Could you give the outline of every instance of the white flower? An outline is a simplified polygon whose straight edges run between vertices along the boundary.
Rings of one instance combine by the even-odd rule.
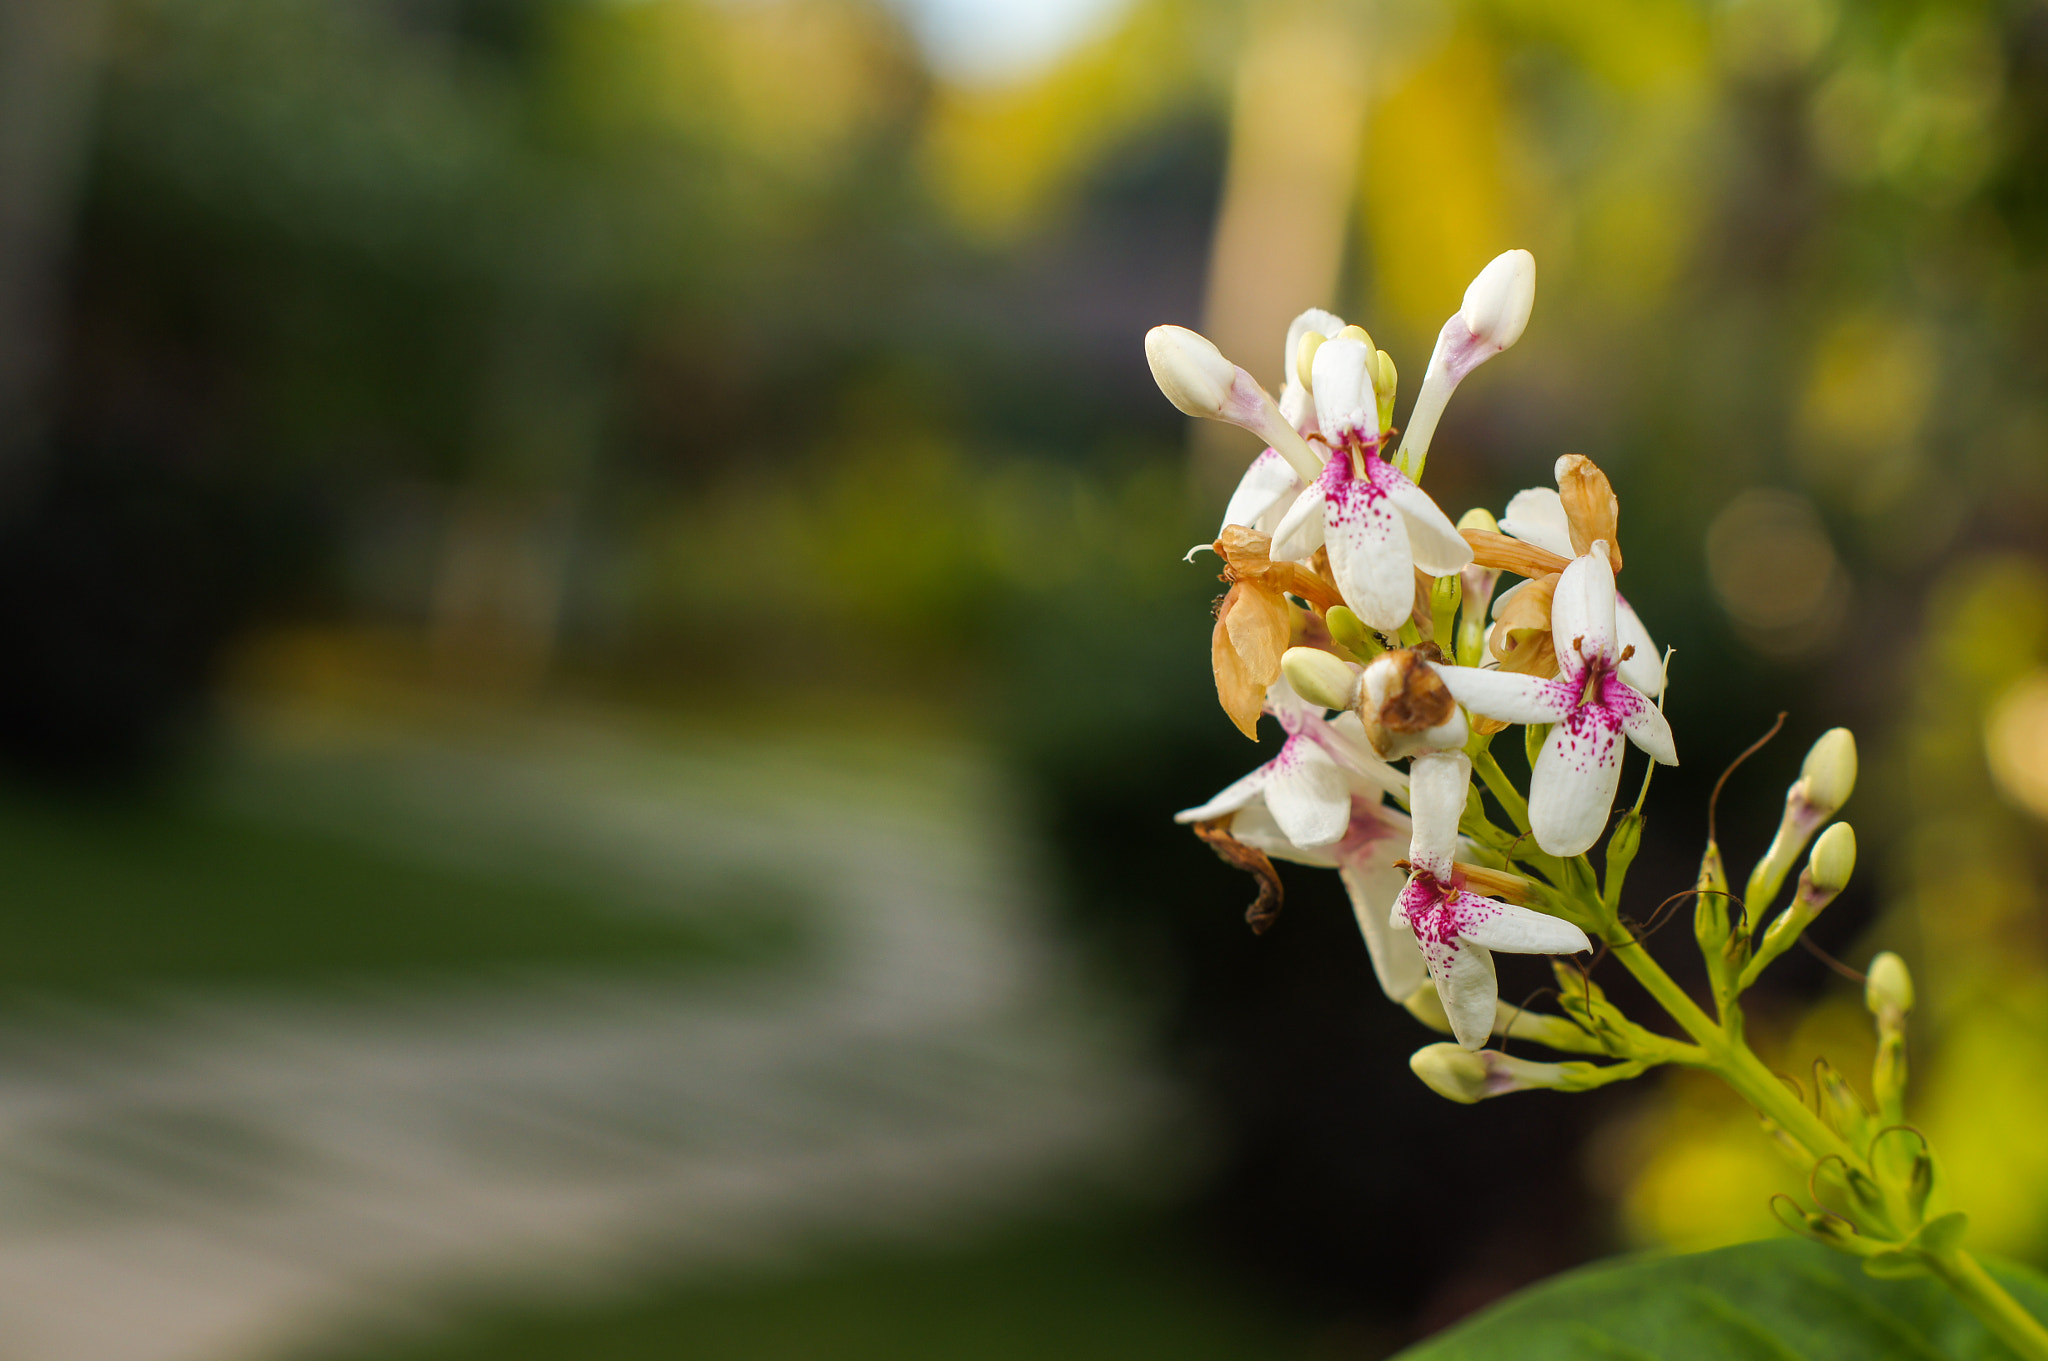
[[[1379,983],[1388,999],[1404,1003],[1428,982],[1425,964],[1412,932],[1392,922],[1391,909],[1407,878],[1395,863],[1408,846],[1411,835],[1410,818],[1383,803],[1380,790],[1362,776],[1352,775],[1351,819],[1345,835],[1335,843],[1313,848],[1300,847],[1285,836],[1263,800],[1253,800],[1234,814],[1229,830],[1230,837],[1275,857],[1307,865],[1338,869]]]
[[[1400,774],[1373,756],[1355,714],[1328,721],[1322,709],[1303,700],[1281,678],[1266,691],[1265,711],[1278,721],[1287,737],[1274,757],[1203,804],[1177,813],[1174,820],[1182,824],[1211,821],[1261,800],[1282,834],[1297,847],[1307,849],[1330,845],[1343,839],[1350,828],[1354,785],[1361,779],[1373,790],[1398,790],[1406,786]]]
[[[1522,335],[1532,308],[1535,283],[1535,261],[1527,250],[1510,250],[1492,260],[1467,288],[1460,311],[1442,326],[1404,436],[1400,457],[1406,467],[1419,468],[1450,396],[1460,381],[1486,360],[1512,346]]]
[[[1498,986],[1490,952],[1561,954],[1588,950],[1590,943],[1581,929],[1563,920],[1467,891],[1454,861],[1458,820],[1465,806],[1471,763],[1462,753],[1437,753],[1416,758],[1411,767],[1410,805],[1412,814],[1411,876],[1396,901],[1391,921],[1413,933],[1458,1042],[1470,1051],[1482,1048],[1494,1028]]]
[[[1270,446],[1255,457],[1230,498],[1219,532],[1234,523],[1269,535],[1307,482],[1278,450]],[[1295,317],[1287,332],[1281,368],[1286,377],[1277,403],[1279,414],[1303,437],[1317,433],[1315,413],[1307,385],[1298,372],[1297,357],[1302,338],[1312,332],[1325,336],[1335,336],[1347,326],[1343,319],[1325,310],[1312,308]]]
[[[1530,488],[1517,493],[1510,501],[1498,524],[1501,532],[1568,559],[1575,556],[1567,514],[1560,494],[1554,488]],[[1635,690],[1653,699],[1662,693],[1665,680],[1663,660],[1650,634],[1626,599],[1617,592],[1615,599],[1617,634],[1622,651],[1631,654],[1619,663],[1620,676]],[[1511,599],[1526,583],[1519,583],[1494,601],[1492,617],[1498,620]]]
[[[1661,711],[1621,677],[1613,575],[1604,540],[1564,569],[1552,602],[1551,630],[1561,674],[1554,679],[1452,666],[1436,667],[1453,696],[1471,712],[1505,722],[1553,725],[1532,774],[1529,803],[1530,828],[1539,846],[1549,854],[1572,857],[1590,848],[1603,829],[1619,782],[1622,733],[1661,764],[1678,764],[1670,728]]]
[[[1328,549],[1332,578],[1348,604],[1370,627],[1392,633],[1408,618],[1414,602],[1414,570],[1438,577],[1459,572],[1472,561],[1472,551],[1443,510],[1409,478],[1380,457],[1382,436],[1376,387],[1377,354],[1367,342],[1343,334],[1316,347],[1311,368],[1311,386],[1318,436],[1330,453],[1314,481],[1299,495],[1274,532],[1272,554],[1277,559],[1306,560],[1320,545]]]

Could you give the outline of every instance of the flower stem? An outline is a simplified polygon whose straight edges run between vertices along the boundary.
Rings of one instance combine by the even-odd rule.
[[[1529,830],[1528,807],[1526,801],[1486,747],[1480,746],[1470,752],[1474,767],[1481,776],[1487,788],[1513,821],[1517,829],[1526,834]]]
[[[1806,1147],[1817,1160],[1837,1156],[1848,1166],[1868,1171],[1866,1160],[1787,1087],[1739,1037],[1713,1021],[1647,952],[1617,924],[1607,939],[1613,953],[1700,1047],[1705,1059],[1697,1064],[1714,1072],[1761,1113]],[[1931,1271],[1954,1295],[2025,1361],[2048,1361],[2048,1331],[1965,1250],[1958,1246],[1939,1252],[1923,1249],[1922,1256]]]
[[[1923,1255],[1933,1273],[1994,1333],[2026,1361],[2048,1361],[2048,1330],[2013,1298],[1970,1253],[1960,1247],[1952,1247],[1945,1253],[1928,1252]]]

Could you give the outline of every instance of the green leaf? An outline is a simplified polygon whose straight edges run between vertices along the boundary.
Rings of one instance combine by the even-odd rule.
[[[1864,1275],[1859,1259],[1801,1240],[1775,1240],[1687,1256],[1638,1257],[1598,1264],[1538,1284],[1400,1355],[1399,1361],[1794,1361],[2009,1361],[2012,1354],[1942,1286],[1932,1279],[1876,1280]],[[2048,1317],[2048,1279],[2021,1267],[1989,1264],[1993,1275],[2036,1317]]]

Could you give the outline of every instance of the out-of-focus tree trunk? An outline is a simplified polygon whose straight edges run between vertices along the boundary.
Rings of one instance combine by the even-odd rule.
[[[1204,329],[1221,349],[1276,393],[1281,380],[1280,353],[1287,323],[1304,307],[1333,305],[1343,259],[1348,221],[1357,183],[1367,96],[1367,30],[1355,7],[1303,0],[1250,7],[1248,43],[1236,77],[1226,177],[1207,279]],[[1253,437],[1214,422],[1196,423],[1194,473],[1205,492],[1228,491],[1257,447]]]
[[[87,142],[98,52],[105,14],[101,0],[7,0],[0,4],[0,510],[15,500],[21,480],[45,435],[50,370],[56,347],[56,303]]]

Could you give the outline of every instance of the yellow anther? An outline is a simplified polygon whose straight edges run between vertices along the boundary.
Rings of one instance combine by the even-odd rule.
[[[1296,376],[1303,387],[1312,389],[1312,364],[1316,352],[1327,339],[1322,333],[1311,330],[1303,333],[1298,341],[1295,358]]]

